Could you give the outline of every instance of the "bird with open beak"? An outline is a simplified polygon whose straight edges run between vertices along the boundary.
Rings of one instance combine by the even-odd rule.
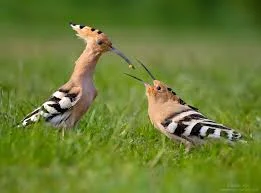
[[[214,122],[213,120],[209,119],[204,115],[196,108],[187,104],[179,97],[176,94],[173,90],[162,82],[156,79],[148,69],[145,65],[138,61],[147,72],[153,80],[153,85],[145,82],[141,79],[129,74],[125,74],[143,83],[145,87],[146,91],[146,95],[148,100],[148,111],[149,117],[153,125],[158,129],[164,134],[171,139],[177,141],[184,143],[186,147],[186,151],[189,151],[192,146],[204,143],[204,139],[209,138],[213,138],[217,139],[222,138],[226,139],[229,141],[239,141],[246,142],[242,139],[242,135],[234,130],[219,123]]]
[[[77,36],[78,36],[86,42],[86,46],[83,52],[77,60],[72,74],[68,82],[66,83],[53,93],[50,98],[39,107],[25,117],[21,122],[20,126],[26,126],[32,123],[36,122],[42,117],[45,121],[49,123],[55,127],[62,128],[62,131],[67,128],[72,128],[81,118],[86,112],[94,100],[97,94],[93,81],[93,76],[96,65],[101,55],[106,52],[110,51],[115,53],[126,61],[129,67],[133,67],[129,59],[121,52],[111,45],[113,44],[109,39],[106,34],[99,30],[88,26],[74,24],[70,23],[71,28],[75,31]]]

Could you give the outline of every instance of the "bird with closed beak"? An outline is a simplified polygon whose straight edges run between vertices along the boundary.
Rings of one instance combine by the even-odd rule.
[[[190,149],[190,148],[196,145],[203,144],[206,138],[211,138],[218,139],[222,138],[226,139],[230,142],[234,141],[238,141],[245,142],[241,134],[233,129],[227,127],[208,118],[204,115],[195,107],[189,105],[180,98],[176,94],[172,89],[162,82],[156,79],[144,64],[138,61],[150,76],[153,80],[153,86],[139,78],[130,74],[124,73],[127,75],[143,83],[145,87],[146,91],[146,95],[148,100],[148,112],[151,123],[160,131],[168,137],[173,140],[178,141],[185,144],[187,153]]]
[[[97,92],[94,85],[93,78],[94,73],[96,65],[101,55],[106,52],[110,51],[115,53],[126,61],[129,65],[129,67],[133,67],[130,61],[124,54],[114,47],[106,34],[99,30],[88,26],[73,24],[75,23],[70,23],[71,28],[75,31],[77,36],[78,36],[86,42],[86,46],[83,52],[77,60],[76,60],[74,69],[68,82],[63,85],[56,91],[52,94],[50,98],[32,112],[25,117],[21,122],[20,126],[26,126],[36,122],[42,118],[53,126],[59,128],[65,129],[74,127],[75,125],[82,117],[86,112],[94,100],[97,95]]]

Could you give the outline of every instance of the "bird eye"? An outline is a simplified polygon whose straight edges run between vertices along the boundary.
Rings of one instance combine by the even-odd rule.
[[[102,45],[103,43],[103,41],[99,40],[97,42],[98,45]]]
[[[157,90],[161,90],[161,87],[159,86],[156,87]]]

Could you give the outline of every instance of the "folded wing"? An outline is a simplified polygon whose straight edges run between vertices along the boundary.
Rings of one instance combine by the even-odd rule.
[[[161,124],[165,129],[168,133],[181,137],[186,138],[193,137],[197,137],[201,139],[208,138],[220,138],[222,137],[232,141],[240,140],[242,137],[242,135],[234,130],[221,124],[215,122],[207,118],[203,115],[197,111],[193,109],[186,109],[186,110],[175,113],[170,116],[164,120]]]
[[[42,117],[46,121],[50,123],[54,126],[58,127],[61,125],[70,117],[72,108],[79,100],[81,96],[81,92],[79,88],[73,88],[69,90],[61,89],[60,89],[52,94],[52,96],[41,106],[26,116],[21,122],[21,126],[26,126],[33,123],[38,121]]]

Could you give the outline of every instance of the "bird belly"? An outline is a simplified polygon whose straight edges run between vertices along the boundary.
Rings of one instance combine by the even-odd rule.
[[[72,111],[69,111],[65,112],[65,113],[54,116],[53,118],[47,121],[48,123],[57,128],[71,128],[73,126],[71,122],[69,121],[71,116]]]
[[[82,97],[78,103],[73,107],[71,116],[70,117],[67,122],[69,122],[66,124],[71,125],[72,128],[76,123],[77,123],[88,110],[90,106],[94,100],[96,95],[92,95],[94,96],[84,97]]]

